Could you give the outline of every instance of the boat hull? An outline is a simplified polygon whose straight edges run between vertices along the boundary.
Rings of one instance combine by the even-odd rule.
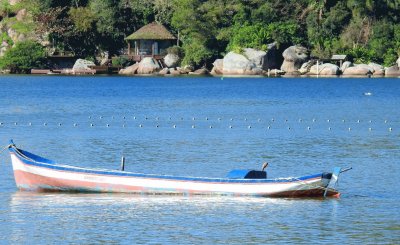
[[[237,179],[215,178],[182,177],[164,176],[134,173],[119,171],[78,168],[76,167],[33,161],[32,159],[23,157],[16,151],[10,150],[15,179],[17,187],[22,190],[35,191],[57,191],[80,192],[96,192],[150,194],[191,195],[217,195],[240,196],[285,197],[322,197],[329,180],[322,178],[321,174],[297,178],[267,179]],[[336,190],[332,189],[327,191],[327,196],[337,196],[340,194]]]

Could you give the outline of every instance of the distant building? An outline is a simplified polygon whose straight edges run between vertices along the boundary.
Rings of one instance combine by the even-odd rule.
[[[338,65],[340,67],[342,66],[343,62],[347,61],[348,59],[347,55],[332,55],[331,59],[330,60],[332,63]]]
[[[124,39],[128,42],[128,51],[127,53],[130,58],[136,61],[140,61],[144,57],[153,57],[159,59],[166,55],[166,49],[172,46],[176,43],[177,38],[167,30],[167,28],[161,24],[154,22],[149,24],[142,27]]]

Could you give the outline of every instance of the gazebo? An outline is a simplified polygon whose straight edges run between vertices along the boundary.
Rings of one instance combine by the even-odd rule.
[[[348,59],[347,55],[339,55],[335,54],[334,56],[333,54],[330,60],[330,61],[335,63],[340,67],[342,66],[343,62],[347,61]]]
[[[161,24],[155,23],[157,22],[153,22],[142,27],[124,39],[128,42],[128,57],[136,61],[140,61],[144,57],[153,57],[157,59],[160,59],[164,57],[166,52],[166,49],[174,45],[176,41],[176,37],[168,31],[166,27]]]

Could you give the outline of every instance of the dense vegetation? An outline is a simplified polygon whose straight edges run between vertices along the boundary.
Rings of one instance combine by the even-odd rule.
[[[93,56],[107,50],[110,54],[119,54],[126,45],[123,38],[149,22],[158,21],[165,25],[180,38],[185,55],[184,63],[198,66],[209,63],[231,50],[239,51],[244,47],[266,49],[268,43],[276,42],[280,50],[292,44],[301,44],[309,48],[312,56],[326,58],[335,53],[344,53],[350,55],[358,62],[376,62],[391,66],[400,54],[400,0],[76,0],[70,1],[48,0],[24,0],[35,25],[35,33],[44,36],[59,50],[71,51],[83,57]],[[3,3],[0,7],[0,13],[6,20],[13,9]]]
[[[0,67],[7,68],[5,69],[10,69],[12,73],[29,73],[31,68],[42,68],[45,64],[45,51],[42,45],[38,43],[33,41],[27,40],[28,41],[23,41],[16,43],[16,45],[7,51],[0,61]]]

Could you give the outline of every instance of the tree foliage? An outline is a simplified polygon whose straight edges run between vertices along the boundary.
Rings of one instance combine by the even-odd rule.
[[[31,68],[42,68],[44,64],[45,58],[45,51],[43,47],[38,43],[31,41],[22,41],[24,42],[19,42],[12,48],[6,51],[5,55],[0,59],[0,67],[3,69],[9,69],[15,73],[28,73]]]
[[[349,54],[359,61],[383,63],[390,66],[400,54],[400,0],[246,0],[76,0],[70,1],[48,0],[22,0],[33,16],[37,26],[35,32],[46,36],[56,48],[72,51],[84,57],[93,56],[103,51],[108,51],[112,54],[119,54],[126,46],[124,38],[142,26],[154,21],[164,24],[171,32],[180,37],[181,45],[185,55],[182,63],[198,66],[211,63],[215,59],[232,50],[239,50],[246,47],[262,49],[266,49],[269,43],[276,42],[281,50],[293,44],[301,44],[309,48],[313,56],[326,58],[336,53]],[[2,1],[0,7],[0,15],[6,18],[11,18],[13,9]]]

